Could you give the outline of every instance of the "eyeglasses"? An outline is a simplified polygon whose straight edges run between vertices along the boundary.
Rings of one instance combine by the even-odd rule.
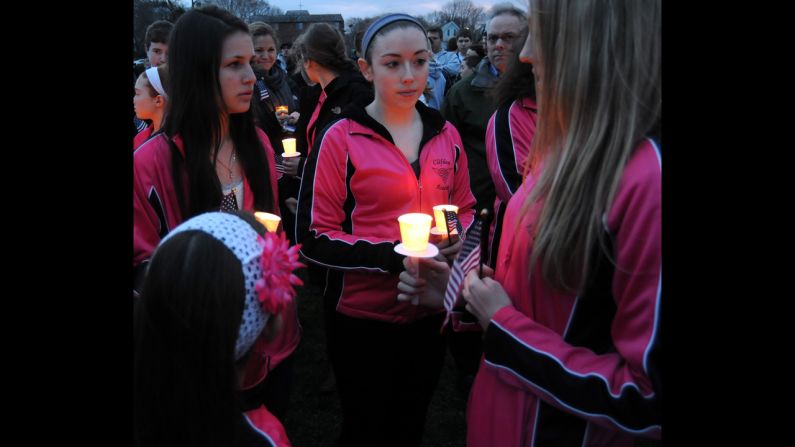
[[[497,43],[498,40],[502,39],[504,43],[509,44],[517,37],[514,33],[506,33],[499,35],[491,34],[487,35],[487,39],[488,43],[493,45]]]

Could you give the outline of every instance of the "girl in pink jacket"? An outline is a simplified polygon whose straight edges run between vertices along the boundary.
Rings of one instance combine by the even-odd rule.
[[[364,35],[359,67],[366,79],[374,84],[375,99],[365,107],[354,104],[341,111],[342,119],[330,124],[317,135],[302,176],[297,219],[297,238],[308,261],[329,268],[323,295],[329,356],[337,381],[343,413],[341,446],[418,446],[421,441],[426,412],[442,368],[445,345],[440,330],[443,318],[439,309],[398,301],[397,283],[404,257],[393,250],[400,241],[398,216],[417,211],[432,215],[434,205],[457,204],[464,229],[472,225],[474,199],[469,187],[467,160],[458,131],[437,112],[418,102],[428,75],[429,46],[423,26],[414,18],[404,14],[390,14],[375,21]],[[460,242],[448,248],[446,241],[440,245],[441,254],[451,256],[460,249]]]
[[[531,148],[528,174],[507,205],[495,271],[484,267],[484,279],[473,270],[466,278],[463,294],[468,310],[477,316],[484,330],[484,355],[470,395],[467,411],[467,446],[632,446],[636,437],[661,438],[660,324],[661,294],[661,158],[658,144],[653,138],[660,119],[661,101],[660,0],[583,1],[579,0],[530,0],[530,34],[521,53],[522,60],[533,65],[538,101],[538,126]],[[410,275],[401,276],[402,283],[427,304],[438,301],[440,283],[426,274],[427,282],[413,281]],[[436,263],[437,278],[446,276],[444,263]]]
[[[133,188],[133,266],[137,285],[144,278],[149,259],[161,239],[182,222],[203,212],[241,210],[279,213],[276,170],[271,145],[267,137],[254,123],[251,107],[255,78],[250,62],[254,56],[252,40],[245,23],[225,10],[212,6],[193,9],[181,16],[171,33],[169,67],[169,109],[161,132],[140,146],[133,154],[134,183]],[[301,338],[295,305],[292,301],[283,311],[284,329],[271,343],[256,343],[248,360],[243,381],[244,399],[252,408],[266,402],[276,416],[283,417],[287,408],[291,369],[290,359]]]

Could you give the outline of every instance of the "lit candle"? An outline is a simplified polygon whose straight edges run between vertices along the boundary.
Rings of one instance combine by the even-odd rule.
[[[275,232],[281,220],[279,216],[269,213],[265,212],[255,212],[254,214],[256,219],[265,226],[268,231],[272,233]]]
[[[436,230],[446,238],[447,236],[446,223],[444,215],[444,211],[454,211],[456,214],[459,208],[457,206],[448,204],[441,205],[437,205],[433,207]]]
[[[428,243],[432,218],[430,215],[422,213],[409,213],[402,215],[398,218],[400,229],[402,243],[406,250],[410,251],[419,252],[425,251],[428,247]]]
[[[289,109],[288,110],[288,106],[281,105],[275,107],[275,112],[276,110],[277,115],[287,114]]]
[[[296,138],[286,138],[282,140],[284,151],[283,156],[291,157],[296,155]]]

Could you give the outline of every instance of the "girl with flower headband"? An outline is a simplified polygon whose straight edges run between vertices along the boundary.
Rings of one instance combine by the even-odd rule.
[[[135,95],[133,100],[136,117],[141,120],[151,120],[151,124],[142,130],[134,137],[133,144],[133,149],[137,149],[142,144],[149,139],[152,135],[160,130],[166,108],[168,97],[166,93],[167,81],[167,69],[165,63],[163,65],[152,67],[142,72],[135,84]]]
[[[519,58],[533,67],[538,105],[538,119],[522,183],[507,204],[495,271],[483,266],[484,278],[472,272],[466,278],[462,296],[484,330],[483,357],[469,397],[467,412],[467,446],[518,446],[549,444],[565,446],[633,446],[637,437],[660,439],[662,430],[660,341],[662,292],[661,219],[661,151],[656,137],[661,116],[661,0],[529,0],[529,34]],[[438,273],[437,280],[420,285],[408,275],[401,276],[405,286],[414,284],[421,303],[431,304],[444,289],[446,275]]]
[[[255,126],[251,109],[252,95],[255,78],[250,63],[254,56],[252,39],[246,23],[225,10],[212,5],[192,9],[181,16],[174,26],[169,41],[169,108],[161,132],[142,145],[133,155],[134,180],[133,197],[134,262],[136,286],[141,282],[152,253],[162,238],[186,219],[205,212],[223,210],[264,211],[279,215],[277,179],[272,147],[266,135]],[[291,302],[283,312],[284,329],[272,343],[256,343],[245,367],[244,387],[247,405],[254,407],[265,401],[273,413],[283,418],[287,408],[292,372],[290,359],[300,339],[295,303]]]
[[[302,254],[310,261],[328,268],[323,297],[329,355],[336,378],[344,417],[340,445],[418,446],[421,441],[427,409],[443,365],[445,346],[440,330],[444,315],[440,310],[398,300],[398,274],[404,270],[403,257],[393,250],[401,240],[397,217],[410,212],[433,214],[432,207],[439,204],[457,204],[464,229],[470,226],[474,218],[474,198],[470,190],[466,155],[458,132],[434,110],[417,101],[427,83],[430,48],[423,25],[407,14],[390,14],[374,21],[364,34],[358,66],[366,79],[374,84],[374,100],[365,106],[353,104],[341,111],[342,119],[333,122],[318,133],[304,170],[298,204],[297,239],[303,245]],[[454,256],[461,247],[460,241],[448,248],[448,242],[439,243],[441,258]]]
[[[292,272],[299,267],[297,247],[289,248],[283,234],[268,233],[251,215],[214,212],[199,215],[181,224],[166,236],[155,251],[140,297],[135,306],[134,433],[136,445],[249,445],[290,446],[283,427],[264,405],[246,412],[240,403],[239,394],[245,363],[258,339],[272,340],[279,330],[280,312],[295,296],[294,286],[302,283]]]

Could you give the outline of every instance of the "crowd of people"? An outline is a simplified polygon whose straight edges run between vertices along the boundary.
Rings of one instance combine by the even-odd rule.
[[[661,0],[529,0],[527,13],[508,3],[493,5],[482,37],[463,29],[443,51],[441,30],[402,12],[379,16],[356,41],[354,60],[340,30],[322,22],[310,25],[294,42],[280,43],[277,31],[264,22],[247,23],[215,4],[190,9],[172,23],[157,20],[145,32],[148,66],[135,71],[133,154],[134,437],[136,445],[291,445],[284,427],[294,381],[293,363],[303,323],[294,299],[301,275],[321,290],[329,375],[339,395],[342,412],[340,446],[419,446],[447,350],[454,357],[460,389],[467,395],[467,446],[581,445],[633,445],[637,437],[659,439],[662,435],[660,358],[661,258]],[[440,253],[430,258],[407,257],[395,249],[402,240],[397,218],[406,213],[429,213],[439,204],[455,205],[462,230],[457,237],[430,239]],[[490,211],[478,268],[467,273],[459,298],[476,323],[465,326],[449,323],[444,298],[463,241],[483,209]],[[274,215],[279,227],[266,229],[255,213]],[[294,140],[296,155],[286,152]]]

